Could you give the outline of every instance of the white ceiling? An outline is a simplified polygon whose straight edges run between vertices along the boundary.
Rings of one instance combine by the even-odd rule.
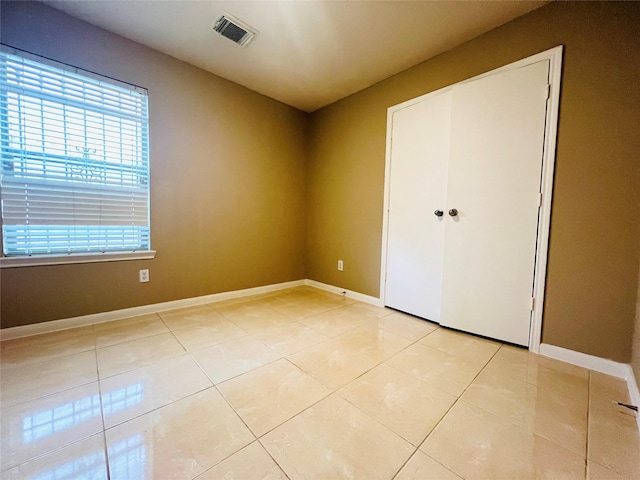
[[[50,6],[105,29],[172,56],[302,110],[311,112],[459,45],[477,36],[545,4],[547,0],[541,1],[299,1],[127,0],[43,0]],[[244,49],[217,34],[211,28],[215,17],[223,10],[257,29],[260,34]]]

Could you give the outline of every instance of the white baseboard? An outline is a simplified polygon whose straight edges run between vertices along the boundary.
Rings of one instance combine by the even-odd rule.
[[[338,294],[345,292],[346,296],[362,302],[378,306],[382,306],[380,299],[312,280],[306,279],[246,289],[226,292],[135,307],[45,322],[29,325],[0,329],[0,340],[2,341],[96,324],[115,320],[130,317],[186,307],[271,292],[294,287],[305,285]]]
[[[548,344],[540,344],[540,354],[552,358],[586,368],[623,379],[627,379],[629,365],[602,358],[563,348]]]
[[[111,311],[45,322],[29,325],[0,329],[0,340],[2,341],[57,331],[111,321],[124,318],[198,305],[258,294],[267,293],[284,289],[305,285],[306,279],[240,290],[225,292],[190,298]]]
[[[337,287],[327,284],[308,279],[304,280],[305,285],[320,289],[331,293],[340,294],[344,293],[348,298],[352,298],[361,302],[369,304],[376,306],[383,306],[381,299],[342,288]]]
[[[640,393],[636,379],[632,368],[629,364],[625,364],[602,358],[547,344],[540,344],[540,354],[552,358],[596,371],[602,373],[620,378],[626,381],[630,399],[632,405],[640,405]],[[636,420],[640,431],[640,415],[636,413]]]
[[[632,367],[628,364],[627,384],[629,392],[630,400],[632,405],[640,406],[640,392],[637,380],[634,374]],[[636,419],[639,432],[640,430],[640,413],[636,413]]]

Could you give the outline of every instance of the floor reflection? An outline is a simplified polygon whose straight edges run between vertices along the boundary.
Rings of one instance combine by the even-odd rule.
[[[43,410],[24,417],[22,421],[23,440],[26,445],[33,442],[70,428],[87,421],[94,417],[99,416],[101,412],[100,401],[99,395],[96,394],[57,406],[51,409]]]
[[[103,393],[102,398],[102,403],[105,417],[126,409],[138,404],[144,399],[144,385],[141,383],[136,383],[123,388],[114,390],[110,392]]]
[[[101,414],[101,404],[99,395],[95,394],[25,416],[22,421],[23,444],[28,444],[63,431],[87,421]],[[141,402],[144,397],[144,386],[141,382],[108,392],[102,394],[102,407],[106,416],[131,407]]]
[[[144,442],[144,438],[142,434],[136,434],[110,446],[108,450],[111,480],[115,480],[119,479],[126,480],[141,480],[145,478],[146,466],[146,448]]]
[[[57,466],[54,468],[30,478],[33,480],[65,480],[69,479],[78,480],[102,480],[107,478],[106,468],[104,460],[104,451],[99,451],[81,457]]]

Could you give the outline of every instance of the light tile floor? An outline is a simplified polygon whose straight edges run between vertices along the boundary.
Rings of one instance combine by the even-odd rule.
[[[633,413],[611,402],[630,402],[624,381],[533,354],[525,350],[449,330],[389,309],[377,308],[305,286],[273,293],[115,321],[98,325],[3,342],[0,368],[1,479],[362,479],[640,479],[640,438]]]

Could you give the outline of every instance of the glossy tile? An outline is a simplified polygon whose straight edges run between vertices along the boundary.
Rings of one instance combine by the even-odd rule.
[[[367,324],[344,333],[335,338],[336,342],[345,348],[371,357],[381,362],[391,357],[412,343],[412,341],[404,337],[399,336],[380,328],[375,324]]]
[[[457,402],[419,449],[461,477],[468,480],[493,478],[500,479],[583,479],[585,475],[585,457],[576,454],[546,439],[529,432],[504,419],[464,402]]]
[[[389,310],[362,304],[352,304],[311,316],[301,317],[300,321],[306,325],[330,337],[333,337],[350,330],[379,319],[391,314]]]
[[[386,362],[389,365],[413,376],[429,385],[455,396],[459,396],[481,370],[484,363],[461,358],[416,342]]]
[[[337,296],[328,292],[306,285],[296,287],[275,292],[272,292],[279,298],[285,298],[298,301],[317,300],[325,298],[333,298]]]
[[[0,412],[1,436],[1,470],[5,470],[19,465],[37,457],[102,431],[101,407],[98,383],[95,382],[10,407],[3,407]]]
[[[529,352],[525,349],[503,345],[489,362],[484,370],[490,372],[494,375],[505,379],[512,378],[531,383],[530,378],[535,378],[535,374],[537,370],[537,363],[540,356]]]
[[[206,303],[206,305],[216,310],[220,307],[224,307],[237,304],[244,304],[249,303],[255,298],[260,296],[245,296],[241,297],[231,298],[224,300],[217,301]]]
[[[485,364],[495,355],[501,345],[499,342],[492,341],[467,334],[444,328],[439,328],[438,330],[420,340],[420,343],[462,358]]]
[[[288,478],[264,449],[259,442],[256,441],[224,460],[214,467],[197,477],[197,480],[248,480],[252,479],[269,480],[288,480]]]
[[[0,399],[3,408],[17,403],[24,402],[59,392],[78,386],[98,381],[96,362],[96,352],[92,350],[86,352],[65,356],[55,357],[43,362],[33,363],[26,363],[15,365],[3,365],[0,377]]]
[[[525,349],[503,345],[487,365],[485,373],[505,379],[510,378],[518,379],[575,399],[581,401],[586,401],[588,397],[588,386],[589,370],[529,352]]]
[[[635,414],[618,411],[613,405],[608,410],[597,408],[590,409],[589,427],[588,459],[626,478],[640,477],[640,435],[638,431]]]
[[[194,351],[203,348],[221,343],[241,337],[246,336],[246,332],[229,321],[222,318],[217,318],[208,326],[198,326],[182,328],[173,332],[175,336],[187,351]]]
[[[386,365],[381,364],[336,392],[354,405],[416,446],[421,443],[453,404],[457,398],[435,388],[431,388],[421,381],[411,376]]]
[[[330,338],[299,322],[292,322],[284,325],[271,327],[253,335],[257,339],[282,355],[289,355],[295,353],[311,346],[316,345]]]
[[[537,370],[534,376],[530,377],[530,381],[538,386],[576,399],[582,401],[588,398],[588,381],[589,371],[584,368],[564,363],[550,358],[540,357],[538,360]]]
[[[96,339],[96,346],[99,348],[109,346],[163,333],[168,333],[169,330],[157,314],[150,314],[120,320],[102,323],[94,325],[94,332]]]
[[[285,359],[282,359],[234,378],[218,385],[218,389],[226,398],[234,409],[252,431],[257,438],[261,436],[331,393],[327,388]]]
[[[106,431],[108,458],[111,480],[153,478],[191,479],[252,442],[255,438],[214,388],[211,388],[121,424]]]
[[[338,396],[332,395],[270,432],[260,440],[263,445],[290,478],[335,479],[339,478],[390,479],[396,473],[415,450],[413,446]]]
[[[350,311],[355,312],[359,312],[359,314],[368,316],[374,319],[379,319],[384,318],[398,312],[394,310],[387,308],[360,302],[354,302],[346,306]]]
[[[592,461],[587,461],[587,480],[636,480],[640,479],[640,471],[635,475],[629,477],[625,477]]]
[[[393,480],[462,480],[458,476],[422,452],[418,450],[406,464]]]
[[[260,304],[249,303],[247,304],[238,304],[216,309],[222,314],[222,316],[243,330],[252,334],[256,334],[272,328],[285,325],[293,321],[292,318],[277,311],[268,306]]]
[[[589,400],[592,407],[610,410],[614,402],[630,403],[629,391],[625,380],[594,371],[590,372]]]
[[[439,329],[437,324],[410,315],[394,312],[375,321],[378,327],[385,330],[413,341],[420,339]]]
[[[0,357],[3,365],[32,363],[49,360],[55,357],[64,356],[93,350],[95,346],[93,330],[91,326],[87,326],[44,334],[4,341],[0,345],[1,350]]]
[[[582,456],[586,456],[587,424],[588,403],[576,400],[519,380],[505,382],[490,375],[480,373],[461,398],[469,403],[495,414],[547,439],[553,441]]]
[[[213,309],[227,319],[246,318],[253,318],[257,319],[272,316],[282,316],[282,314],[273,309],[267,301],[247,301],[245,302],[238,302],[228,303],[224,302],[208,304]]]
[[[310,303],[316,303],[321,302],[327,298],[319,292],[303,291],[299,291],[295,292],[291,291],[281,291],[268,294],[259,295],[251,298],[253,304],[272,307],[273,306],[297,306]]]
[[[184,353],[184,349],[171,333],[165,333],[124,343],[98,349],[97,353],[98,369],[101,380],[102,379],[149,365],[168,358],[175,357]]]
[[[241,337],[241,338],[202,349],[192,353],[193,357],[213,382],[217,384],[279,359],[280,355],[270,348],[252,337]]]
[[[185,354],[180,356],[163,360],[154,364],[121,374],[109,377],[100,381],[103,411],[105,427],[108,428],[213,386],[212,383],[193,360]]]
[[[296,308],[311,305],[313,309],[317,309],[319,305],[323,304],[331,309],[356,303],[360,303],[353,299],[341,294],[337,294],[317,289],[312,287],[305,286],[292,289],[281,291],[269,298],[259,299],[268,302],[270,305]]]
[[[177,330],[182,328],[200,326],[208,326],[213,322],[220,318],[219,313],[209,306],[205,305],[200,305],[178,309],[161,312],[158,314],[170,330]]]
[[[104,439],[104,434],[100,433],[52,452],[7,471],[0,473],[0,480],[61,480],[65,479],[84,480],[107,480],[107,474]]]
[[[339,309],[354,303],[348,299],[336,296],[336,298],[326,297],[322,297],[315,299],[304,301],[291,301],[287,299],[283,301],[271,303],[270,306],[277,311],[295,320],[300,321],[308,317]],[[327,333],[322,330],[321,333]]]
[[[331,389],[338,389],[381,362],[373,356],[351,349],[346,341],[339,338],[333,338],[327,341],[294,354],[287,357],[291,362],[312,376]]]

